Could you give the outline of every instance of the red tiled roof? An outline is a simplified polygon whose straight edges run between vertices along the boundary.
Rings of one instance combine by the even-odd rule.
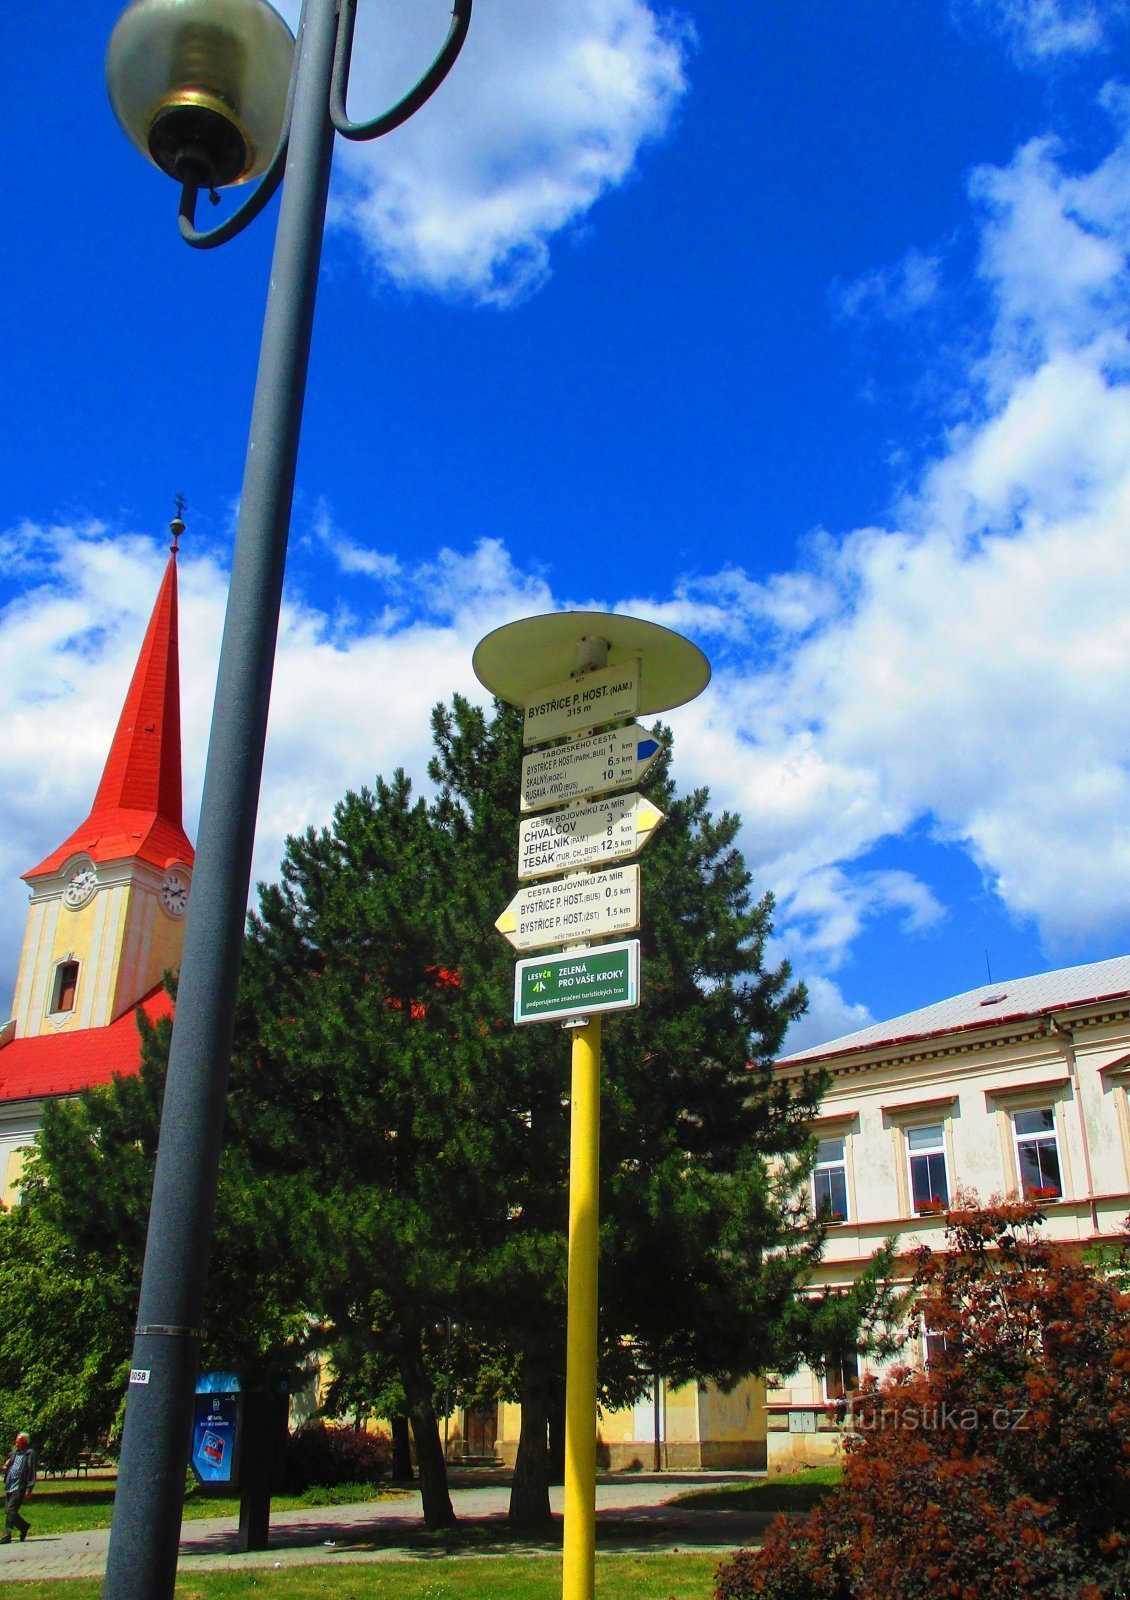
[[[157,986],[108,1026],[15,1039],[0,1049],[0,1103],[77,1093],[80,1089],[108,1084],[115,1074],[135,1075],[142,1059],[137,1023],[137,1013],[142,1010],[150,1022],[173,1015],[173,1004],[163,986]]]
[[[138,857],[161,869],[179,860],[191,866],[195,854],[182,825],[177,576],[175,552],[170,557],[91,811],[84,823],[41,863],[23,875],[27,879],[58,872],[69,857],[82,851],[95,863]]]

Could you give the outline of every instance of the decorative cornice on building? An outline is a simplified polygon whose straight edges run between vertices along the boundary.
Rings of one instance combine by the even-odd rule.
[[[837,1078],[881,1068],[946,1058],[1023,1043],[1046,1031],[1050,1021],[1088,1030],[1130,1017],[1130,955],[981,988],[812,1048],[779,1058],[774,1067],[782,1077],[798,1076],[805,1070],[821,1070]],[[987,1005],[1012,999],[1009,1014],[995,1017],[976,1015]]]

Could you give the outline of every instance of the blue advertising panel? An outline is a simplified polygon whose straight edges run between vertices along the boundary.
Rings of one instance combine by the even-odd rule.
[[[236,1391],[228,1390],[196,1393],[191,1459],[192,1469],[201,1483],[232,1485],[237,1481],[235,1476],[240,1396]]]

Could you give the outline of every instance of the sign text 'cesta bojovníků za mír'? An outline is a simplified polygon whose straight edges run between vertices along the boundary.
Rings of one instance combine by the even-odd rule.
[[[539,879],[558,873],[627,859],[637,854],[648,842],[666,814],[639,793],[615,795],[584,805],[574,805],[557,812],[541,813],[522,822],[519,831],[518,880]]]
[[[534,885],[520,889],[494,925],[517,950],[538,949],[573,941],[582,941],[636,930],[640,922],[640,867],[627,865],[602,872],[580,874],[552,883]]]

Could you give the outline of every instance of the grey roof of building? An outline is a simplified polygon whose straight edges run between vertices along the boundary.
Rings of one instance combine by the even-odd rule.
[[[983,986],[957,996],[778,1059],[778,1065],[800,1064],[941,1034],[1047,1014],[1064,1008],[1130,995],[1130,954],[1103,961]]]

